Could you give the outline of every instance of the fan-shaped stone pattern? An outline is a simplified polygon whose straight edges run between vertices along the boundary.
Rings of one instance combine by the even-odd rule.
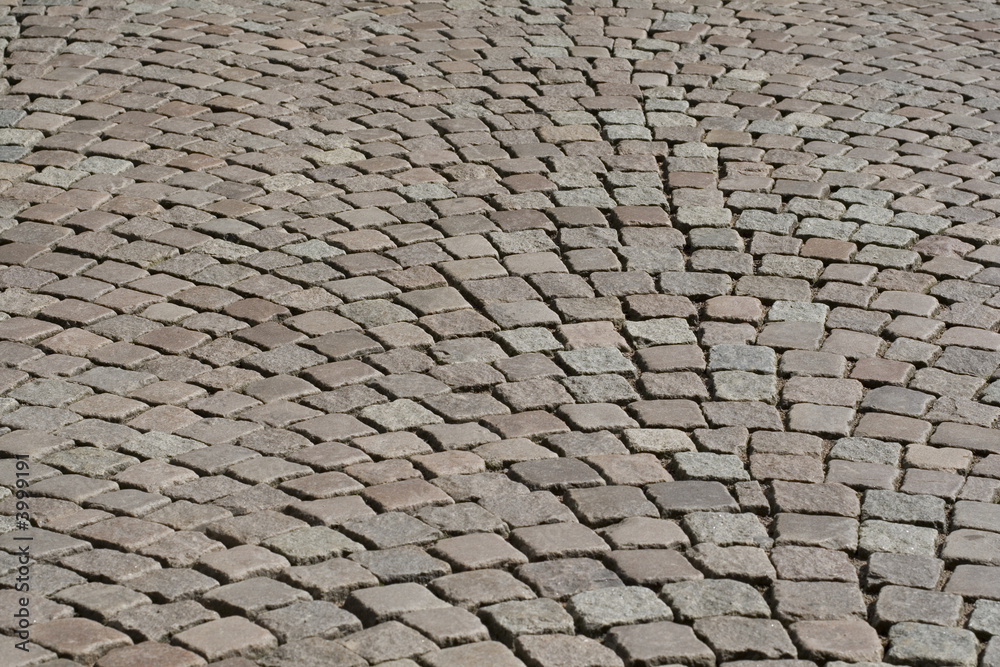
[[[3,608],[16,605],[17,456],[26,457],[31,488],[33,662],[63,657],[84,665],[193,665],[236,658],[243,664],[632,665],[778,660],[994,665],[999,661],[1000,407],[1000,258],[997,48],[1000,12],[989,2],[827,3],[644,0],[285,2],[181,1],[77,3],[25,0],[0,7],[4,83],[0,103],[0,494]],[[15,623],[3,622],[4,650],[14,655]]]

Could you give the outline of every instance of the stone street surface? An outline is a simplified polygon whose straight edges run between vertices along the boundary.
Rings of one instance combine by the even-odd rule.
[[[1000,667],[1000,6],[971,0],[437,0],[0,0],[3,48],[0,126],[0,665],[125,667],[390,667],[840,666],[846,663]]]

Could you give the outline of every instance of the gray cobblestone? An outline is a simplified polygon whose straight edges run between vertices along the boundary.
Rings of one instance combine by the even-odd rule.
[[[0,551],[15,556],[20,479],[30,480],[35,657],[92,664],[372,665],[756,665],[762,662],[997,664],[995,621],[1000,437],[996,435],[999,252],[993,8],[964,0],[907,7],[846,1],[824,14],[808,4],[722,1],[694,6],[579,2],[311,4],[191,0],[166,8],[109,0],[103,4],[9,3],[0,9],[0,36],[6,49],[0,110],[0,447]],[[0,559],[4,587],[14,586],[15,562]],[[27,456],[31,474],[18,478],[14,455]]]

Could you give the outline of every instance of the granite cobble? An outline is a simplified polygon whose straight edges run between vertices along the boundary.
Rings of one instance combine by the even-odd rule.
[[[1000,10],[975,0],[918,3],[625,0],[282,2],[219,0],[78,2],[0,1],[0,629],[0,664],[129,666],[494,665],[573,666],[825,664],[1000,665],[1000,290],[1000,104],[996,103]],[[19,546],[31,535],[30,651],[18,650]]]

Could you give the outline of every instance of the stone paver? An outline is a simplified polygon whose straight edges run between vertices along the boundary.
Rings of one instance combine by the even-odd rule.
[[[0,664],[301,666],[318,665],[714,665],[870,663],[996,665],[1000,657],[1000,182],[1000,9],[984,1],[548,0],[304,0],[290,3],[259,0],[3,0],[0,16]],[[19,643],[20,566],[30,568],[28,653]]]

